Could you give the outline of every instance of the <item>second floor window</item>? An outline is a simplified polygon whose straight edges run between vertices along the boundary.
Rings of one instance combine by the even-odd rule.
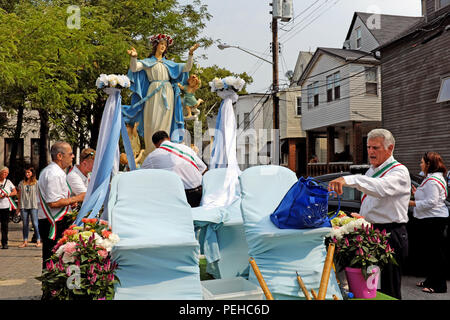
[[[314,106],[318,106],[319,104],[319,87],[318,89],[319,82],[317,81],[313,83],[313,87],[314,101]]]
[[[336,72],[334,75],[334,90],[335,100],[340,99],[340,72]]]
[[[359,27],[357,28],[356,29],[356,47],[357,49],[361,48],[361,37],[362,39],[361,28]]]
[[[450,0],[436,0],[436,10],[438,10],[448,5],[450,5]]]
[[[299,97],[297,97],[296,113],[297,116],[300,116],[302,112],[301,110],[302,104],[302,100],[301,96]]]
[[[366,92],[366,94],[378,95],[378,89],[377,72],[377,68],[375,67],[366,67],[365,72]]]
[[[313,106],[313,84],[309,84],[307,87],[307,100],[308,108],[312,108]]]
[[[340,99],[340,72],[337,72],[333,74],[328,76],[327,76],[326,80],[327,96],[327,102],[330,102],[334,100]],[[333,97],[334,94],[334,99]]]

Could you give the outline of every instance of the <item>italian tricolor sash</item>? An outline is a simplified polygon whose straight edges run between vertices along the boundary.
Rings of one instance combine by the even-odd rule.
[[[188,162],[192,165],[198,170],[199,170],[194,158],[189,154],[173,146],[172,146],[165,144],[161,144],[160,148],[169,152],[176,155],[182,159]]]
[[[51,213],[51,211],[46,202],[44,201],[40,188],[38,188],[39,192],[40,201],[41,207],[43,211],[51,225],[49,233],[49,239],[55,240],[56,234],[56,222],[62,220],[64,216],[69,210],[69,206],[64,207],[59,210],[54,217]],[[68,197],[70,196],[70,192],[69,190]]]
[[[394,161],[384,167],[375,173],[370,177],[374,178],[379,177],[381,178],[382,177],[388,172],[392,169],[398,166],[401,166],[402,164],[395,160]],[[368,195],[363,193],[362,195],[361,202],[362,203],[367,196]]]
[[[421,187],[426,184],[427,181],[433,180],[437,182],[444,190],[446,198],[448,197],[448,190],[445,182],[441,179],[435,176],[431,176],[431,177],[423,181],[420,186]]]
[[[8,192],[4,189],[5,188],[0,186],[0,191],[3,196],[8,199],[9,205],[9,209],[10,211],[15,210],[17,209],[17,205],[13,199],[9,196],[9,192]]]

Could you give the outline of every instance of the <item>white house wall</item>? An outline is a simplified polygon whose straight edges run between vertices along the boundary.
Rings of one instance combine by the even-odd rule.
[[[297,115],[296,108],[297,110],[297,97],[302,96],[301,91],[301,87],[293,87],[280,92],[279,113],[280,127],[280,139],[293,138],[297,138],[306,137],[306,134],[301,125],[301,116]]]
[[[318,59],[308,77],[302,86],[302,120],[301,122],[303,130],[311,130],[328,126],[344,122],[351,120],[350,115],[350,109],[349,96],[350,90],[349,81],[352,79],[346,79],[349,74],[349,65],[344,65],[344,60],[330,55],[322,54]],[[340,99],[327,103],[326,86],[326,77],[340,70]],[[307,86],[315,81],[319,81],[319,105],[310,109],[308,108],[307,97]],[[342,67],[338,69],[333,69],[341,65]],[[321,75],[313,77],[316,73]],[[321,74],[332,69],[334,70]]]
[[[366,66],[358,64],[349,64],[350,71],[350,75],[356,75],[351,78],[350,87],[350,94],[351,98],[349,99],[350,107],[350,120],[363,122],[372,121],[381,121],[381,92],[379,67],[377,67],[377,72],[378,88],[377,86],[378,95],[368,94],[365,93],[366,90],[365,75],[364,71]],[[363,73],[358,74],[359,72]]]
[[[359,16],[357,16],[351,33],[349,38],[350,42],[350,49],[359,50],[367,52],[371,52],[371,51],[379,46],[379,43],[366,26]],[[361,29],[361,47],[357,48],[357,34],[356,30],[359,26]],[[368,23],[369,26],[372,26],[372,22],[371,19]]]

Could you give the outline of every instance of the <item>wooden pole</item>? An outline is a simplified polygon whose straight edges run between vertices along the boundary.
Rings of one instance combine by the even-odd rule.
[[[335,247],[335,243],[330,243],[328,247],[326,259],[325,261],[320,284],[318,296],[318,300],[325,300],[330,274],[333,263],[333,259]]]
[[[318,298],[317,294],[314,289],[311,289],[311,291],[312,295],[315,300],[318,300]]]
[[[297,278],[297,280],[306,298],[306,300],[312,300],[307,289],[306,288],[300,276],[296,270]]]
[[[273,296],[271,294],[269,289],[266,284],[264,279],[254,259],[255,258],[250,257],[249,261],[261,287],[265,295],[267,300],[274,300]]]

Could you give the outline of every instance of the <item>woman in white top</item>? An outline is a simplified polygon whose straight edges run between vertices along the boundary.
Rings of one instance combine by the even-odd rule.
[[[414,207],[414,217],[417,219],[420,231],[423,235],[422,240],[426,249],[424,260],[427,267],[425,280],[417,283],[417,286],[422,287],[422,291],[429,293],[442,293],[447,292],[445,265],[445,250],[444,231],[449,214],[448,208],[444,202],[448,195],[447,185],[445,179],[447,170],[440,155],[435,152],[428,152],[422,157],[420,166],[426,177],[417,189],[413,185],[412,190],[415,199],[410,201],[410,206]]]
[[[38,187],[35,171],[33,167],[25,168],[24,175],[24,179],[19,183],[18,190],[18,210],[22,214],[23,228],[23,243],[18,247],[23,248],[28,245],[29,225],[30,216],[36,237],[37,243],[37,247],[41,247],[41,240],[39,232],[38,221]]]

